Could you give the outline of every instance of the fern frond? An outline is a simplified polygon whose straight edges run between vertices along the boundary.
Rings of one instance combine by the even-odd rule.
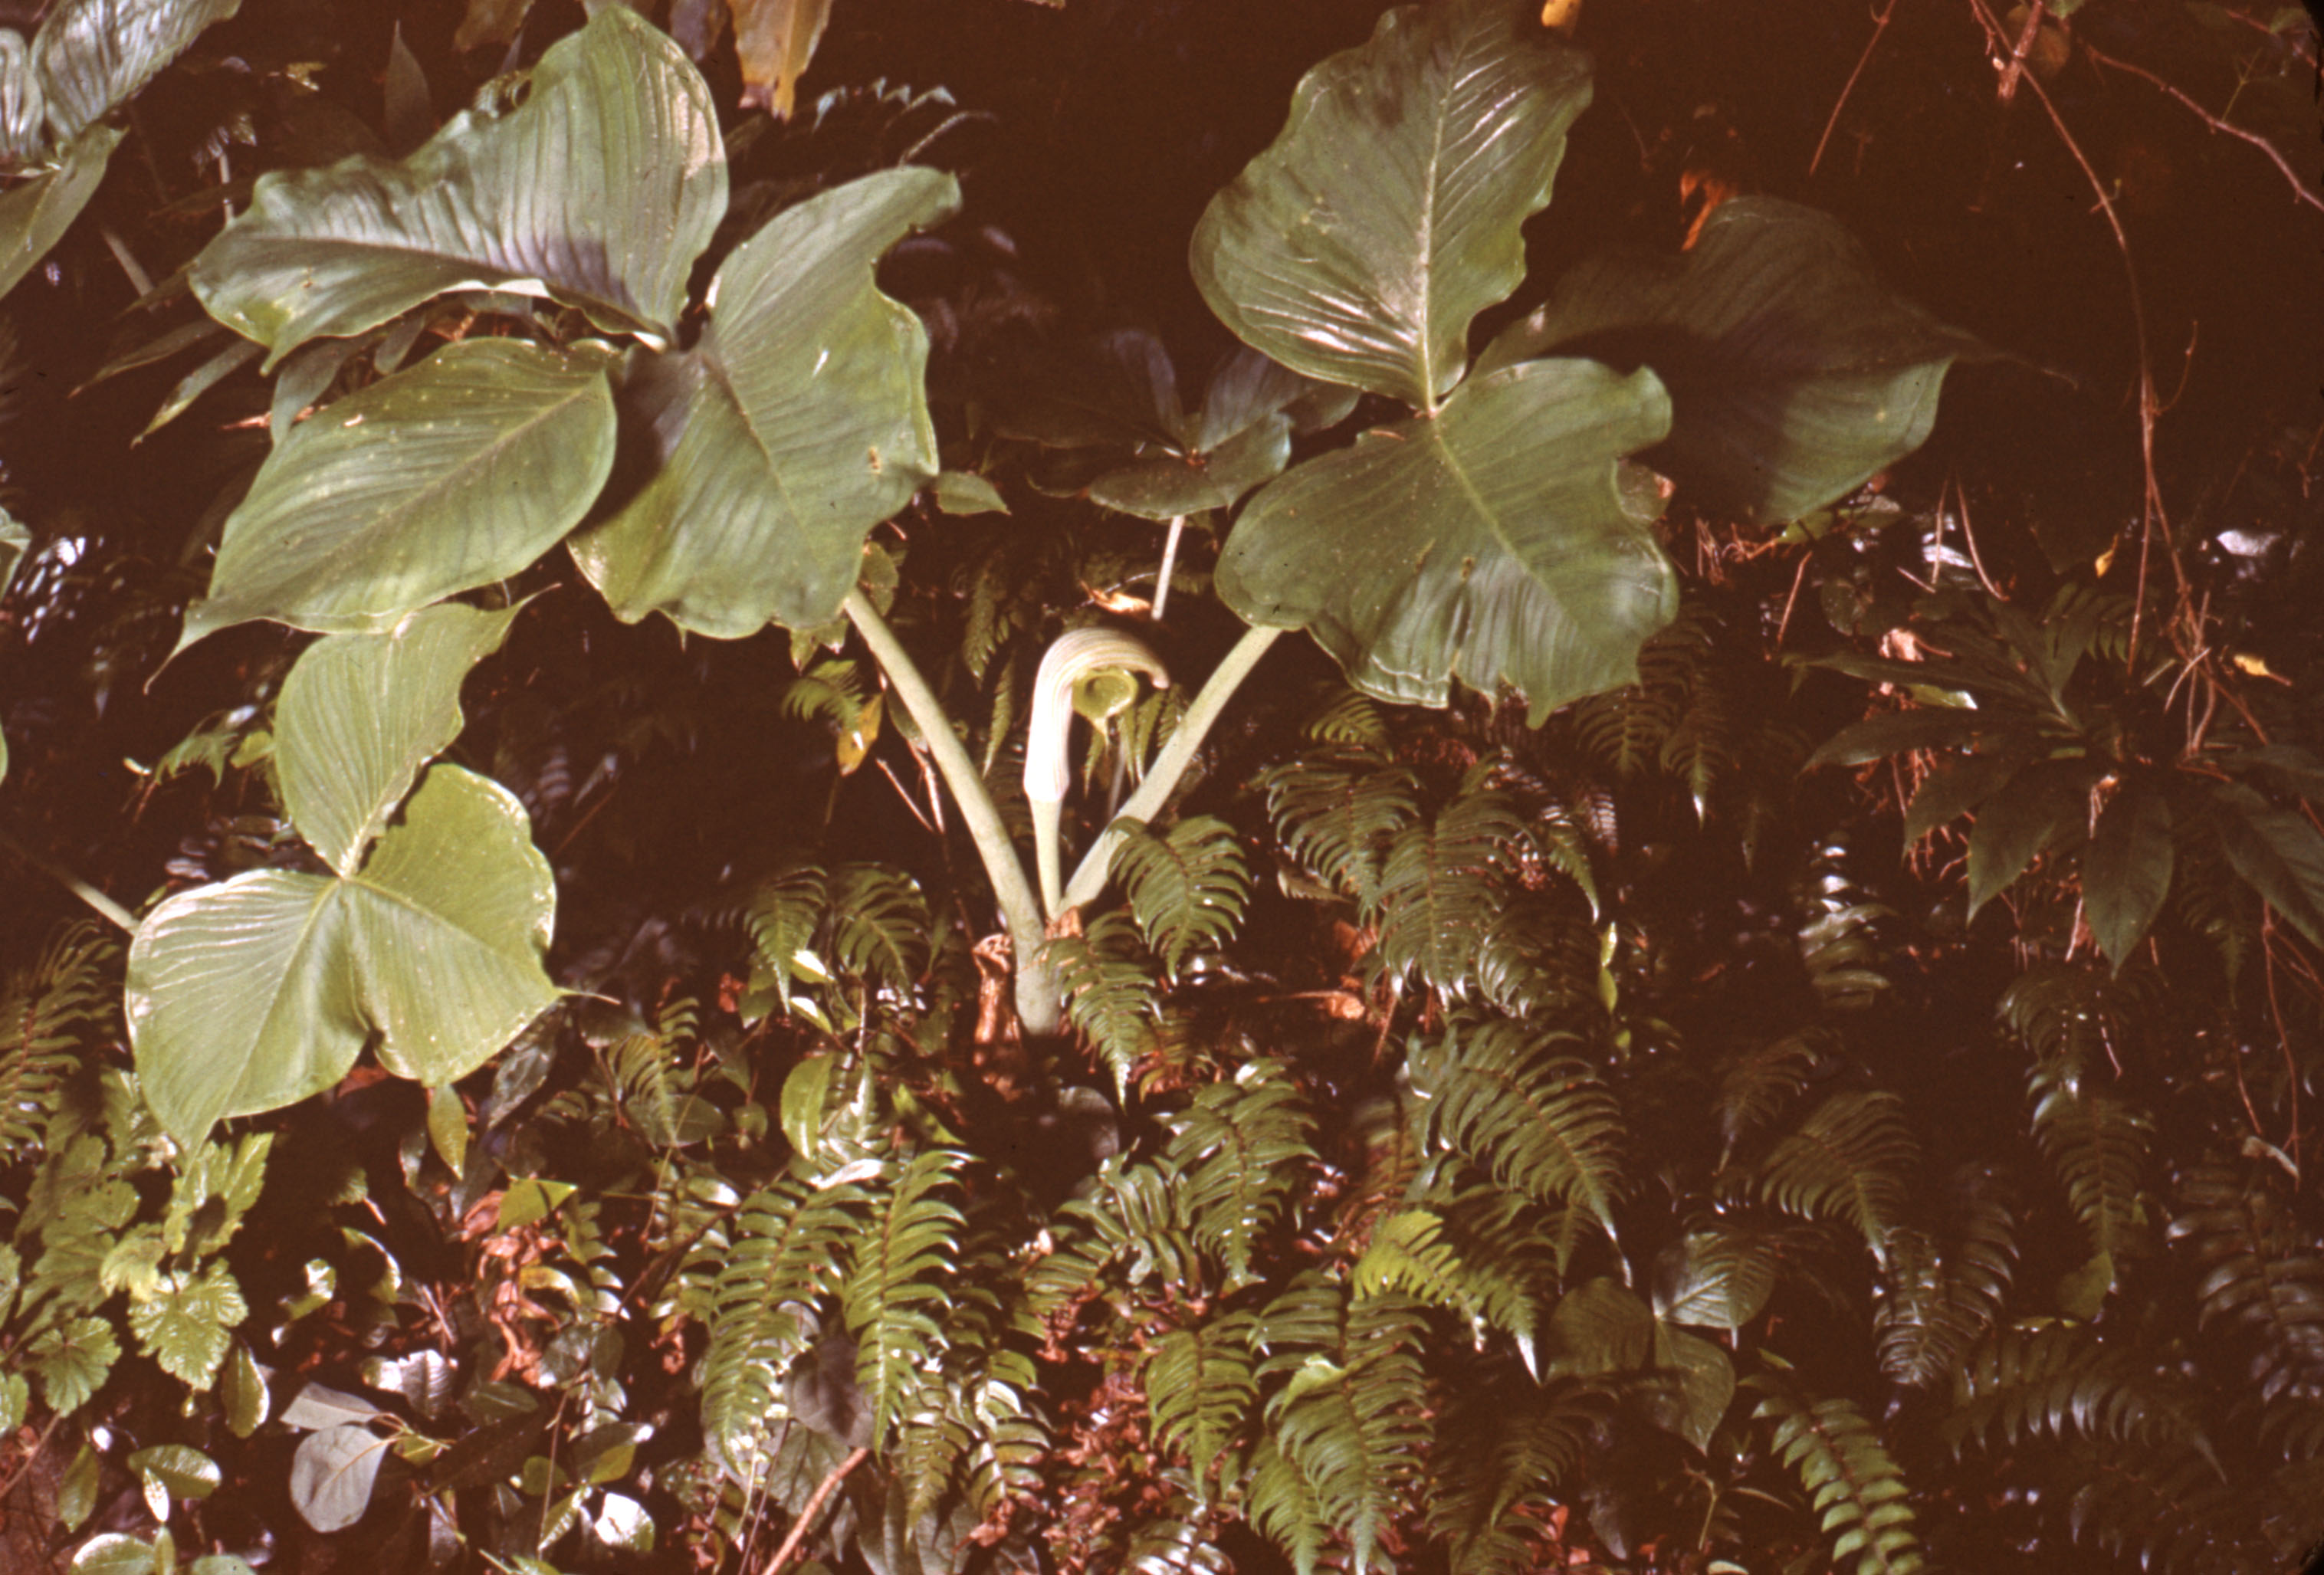
[[[62,928],[32,967],[11,976],[0,992],[0,1165],[37,1156],[48,1120],[84,1055],[95,1047],[118,1002],[117,983],[108,991],[107,981],[119,951],[94,925],[76,923]]]
[[[1902,1100],[1889,1091],[1854,1090],[1833,1094],[1773,1147],[1759,1170],[1761,1194],[1778,1207],[1802,1217],[1838,1220],[1860,1233],[1880,1265],[1886,1266],[1889,1237],[1904,1220],[1908,1204],[1906,1178],[1917,1159],[1917,1147],[1901,1117]]]
[[[1158,1013],[1150,958],[1130,916],[1117,912],[1100,915],[1080,936],[1061,936],[1048,942],[1047,953],[1067,995],[1066,1018],[1097,1052],[1113,1075],[1118,1092],[1126,1096],[1132,1071],[1154,1044]]]
[[[1465,996],[1474,988],[1483,938],[1506,900],[1508,861],[1527,831],[1507,796],[1491,790],[1464,791],[1431,820],[1409,826],[1396,835],[1381,874],[1377,907],[1381,926],[1377,953],[1382,968],[1394,976],[1414,974],[1446,995]]]
[[[1280,1221],[1314,1154],[1310,1143],[1314,1120],[1303,1095],[1283,1064],[1264,1059],[1243,1065],[1231,1082],[1211,1084],[1176,1122],[1176,1133],[1166,1156],[1186,1178],[1187,1206],[1197,1241],[1222,1259],[1231,1291],[1253,1282],[1251,1262],[1254,1245]]]
[[[2059,1460],[2060,1497],[2070,1496],[2065,1518],[2075,1543],[2094,1544],[2136,1561],[2149,1575],[2176,1575],[2181,1571],[2224,1575],[2273,1575],[2288,1566],[2255,1538],[2248,1507],[2220,1477],[2216,1465],[2190,1442],[2128,1449],[2087,1445]]]
[[[1238,1459],[1245,1423],[1258,1399],[1251,1338],[1254,1320],[1249,1312],[1231,1312],[1170,1331],[1148,1349],[1143,1377],[1157,1443],[1185,1455],[1199,1497],[1207,1497],[1213,1477],[1231,1484],[1240,1475]]]
[[[1383,1536],[1406,1507],[1428,1437],[1419,1346],[1426,1326],[1417,1303],[1389,1294],[1349,1303],[1341,1288],[1312,1273],[1302,1276],[1259,1315],[1253,1340],[1267,1353],[1260,1377],[1288,1380],[1270,1396],[1265,1410],[1274,1441],[1312,1489],[1323,1519],[1351,1541],[1356,1571],[1368,1569]]]
[[[1940,1433],[1957,1453],[1966,1441],[1984,1442],[1996,1429],[2012,1444],[2026,1433],[2061,1438],[2070,1432],[2122,1442],[2196,1435],[2178,1396],[2130,1351],[2110,1346],[2088,1326],[2047,1320],[1998,1329],[1954,1371],[1952,1412],[1942,1422]]]
[[[1194,951],[1217,949],[1231,937],[1241,920],[1251,895],[1251,883],[1231,826],[1207,815],[1182,821],[1160,837],[1136,821],[1117,821],[1116,828],[1126,833],[1114,855],[1113,870],[1148,946],[1162,959],[1167,972],[1176,977]]]
[[[1258,1445],[1243,1497],[1250,1522],[1290,1560],[1296,1575],[1312,1575],[1331,1539],[1332,1526],[1327,1523],[1320,1497],[1304,1471],[1281,1450],[1271,1436]]]
[[[1417,781],[1409,770],[1388,762],[1384,753],[1373,748],[1341,746],[1317,751],[1260,774],[1270,816],[1289,855],[1329,883],[1353,896],[1368,912],[1377,901],[1383,863],[1389,843],[1418,816]]]
[[[1626,1191],[1620,1159],[1625,1121],[1615,1094],[1586,1063],[1553,1055],[1554,1047],[1572,1037],[1562,1034],[1536,1035],[1512,1022],[1493,1022],[1464,1034],[1452,1034],[1414,1059],[1415,1086],[1426,1095],[1425,1142],[1460,1153],[1502,1184],[1542,1203],[1567,1205],[1614,1235],[1613,1210]]]
[[[815,864],[797,863],[782,866],[763,879],[752,892],[743,917],[752,943],[752,997],[788,1008],[794,991],[802,981],[825,982],[830,978],[830,968],[812,949],[828,904],[825,870]]]
[[[841,1299],[849,1332],[858,1340],[858,1384],[873,1407],[873,1449],[880,1449],[943,1332],[938,1321],[965,1219],[944,1194],[954,1184],[952,1173],[963,1157],[950,1150],[924,1151],[904,1165],[860,1240]]]
[[[2094,1073],[2064,1059],[2035,1066],[2031,1078],[2034,1134],[2065,1191],[2070,1206],[2086,1231],[2092,1254],[2106,1254],[2120,1266],[2148,1249],[2150,1222],[2142,1183],[2154,1134],[2152,1117],[2123,1098],[2087,1086]]]
[[[1232,1564],[1217,1543],[1210,1516],[1181,1498],[1173,1503],[1165,1515],[1147,1521],[1130,1537],[1124,1555],[1124,1568],[1137,1575],[1231,1575]]]
[[[1715,1108],[1724,1147],[1720,1163],[1723,1169],[1740,1142],[1783,1114],[1807,1086],[1812,1071],[1827,1055],[1831,1036],[1813,1029],[1753,1047],[1730,1057],[1722,1069]]]
[[[1511,1015],[1539,1019],[1567,1019],[1598,1010],[1599,942],[1588,926],[1542,898],[1529,894],[1504,908],[1485,933],[1476,970],[1480,990],[1488,1002]]]
[[[1321,743],[1382,749],[1388,743],[1388,731],[1380,705],[1356,689],[1341,686],[1330,701],[1308,721],[1303,731],[1308,738]]]
[[[871,1214],[871,1200],[859,1188],[845,1184],[817,1191],[788,1177],[752,1195],[742,1205],[724,1240],[708,1232],[689,1255],[685,1275],[709,1290],[702,1312],[710,1331],[700,1377],[703,1432],[716,1460],[733,1470],[777,1406],[785,1370],[816,1332],[816,1310],[840,1283],[848,1247]]]
[[[1545,1567],[1547,1517],[1560,1502],[1559,1486],[1591,1449],[1598,1429],[1615,1411],[1611,1397],[1584,1384],[1562,1379],[1542,1386],[1512,1386],[1481,1372],[1463,1375],[1447,1386],[1447,1407],[1439,1421],[1425,1503],[1430,1528],[1451,1543],[1452,1569],[1463,1575],[1518,1575]]]
[[[1032,1315],[1047,1320],[1092,1292],[1106,1271],[1119,1262],[1127,1262],[1127,1278],[1133,1285],[1156,1276],[1173,1285],[1191,1288],[1200,1283],[1199,1261],[1186,1215],[1185,1192],[1174,1167],[1109,1158],[1102,1165],[1086,1195],[1071,1200],[1061,1209],[1050,1232],[1056,1248],[1037,1259],[1026,1276],[1026,1296]]]
[[[1351,1284],[1358,1298],[1397,1291],[1426,1304],[1448,1308],[1470,1322],[1498,1329],[1513,1336],[1531,1364],[1531,1349],[1538,1320],[1538,1295],[1531,1276],[1514,1271],[1510,1261],[1489,1250],[1462,1250],[1479,1246],[1474,1237],[1449,1227],[1445,1216],[1429,1208],[1407,1208],[1381,1222],[1351,1275]]]
[[[1973,1200],[1960,1235],[1941,1248],[1926,1234],[1905,1228],[1891,1237],[1892,1252],[1875,1319],[1878,1356],[1883,1373],[1897,1384],[1929,1388],[1953,1378],[1972,1349],[1997,1327],[2014,1273],[2015,1254],[2014,1216],[2006,1197],[1982,1196]]]
[[[1851,1565],[1857,1575],[1907,1575],[1924,1567],[1903,1473],[1870,1424],[1851,1401],[1837,1397],[1812,1402],[1794,1386],[1779,1359],[1764,1352],[1772,1369],[1744,1380],[1763,1395],[1753,1417],[1774,1420],[1773,1447],[1810,1494],[1823,1533],[1831,1538],[1835,1566]]]
[[[2190,1242],[2203,1276],[2199,1288],[2200,1322],[2206,1327],[2221,1319],[2255,1330],[2264,1344],[2257,1372],[2264,1396],[2272,1398],[2292,1384],[2324,1381],[2324,1247],[2292,1214],[2268,1172],[2216,1161],[2191,1167],[2180,1182],[2180,1208],[2168,1230],[2172,1240]]]
[[[838,866],[830,875],[828,919],[825,933],[833,961],[839,970],[907,1000],[929,964],[932,927],[927,904],[916,880],[901,870],[876,864],[853,863]]]

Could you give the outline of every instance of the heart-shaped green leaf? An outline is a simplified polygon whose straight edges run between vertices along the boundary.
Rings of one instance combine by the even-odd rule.
[[[566,354],[511,339],[476,338],[447,346],[425,361],[333,405],[290,431],[268,456],[243,502],[226,520],[208,598],[189,610],[180,649],[222,627],[260,617],[324,633],[379,631],[430,603],[519,573],[577,524],[604,485],[614,456],[615,410],[601,354]]]
[[[524,104],[498,117],[464,111],[404,161],[358,155],[322,169],[273,173],[260,179],[251,204],[194,261],[192,288],[212,315],[269,347],[268,367],[309,337],[359,334],[445,290],[482,286],[569,301],[607,331],[633,331],[664,343],[683,305],[687,275],[725,209],[728,174],[708,87],[672,41],[624,5],[604,5],[584,29],[550,47],[533,71]]]
[[[286,809],[295,827],[339,874],[351,877],[426,761],[452,742],[463,723],[458,699],[462,679],[479,659],[498,648],[518,608],[489,613],[454,603],[413,612],[378,634],[327,636],[303,651],[284,682],[276,714],[275,756]]]
[[[1664,380],[1674,409],[1668,445],[1646,457],[1711,508],[1757,521],[1789,520],[1842,496],[1928,438],[1945,373],[1956,358],[1990,354],[1974,336],[1945,326],[1880,283],[1863,248],[1837,221],[1815,210],[1769,198],[1738,198],[1718,207],[1704,223],[1691,252],[1676,255],[1616,253],[1590,261],[1568,274],[1547,303],[1502,334],[1480,359],[1479,373],[1543,355],[1590,356],[1619,366],[1648,365]]]
[[[1569,125],[1591,100],[1588,60],[1526,25],[1507,0],[1456,0],[1388,12],[1369,43],[1326,59],[1301,80],[1285,132],[1208,206],[1192,241],[1193,274],[1214,313],[1245,342],[1286,365],[1327,382],[1351,384],[1418,406],[1433,406],[1461,379],[1471,319],[1513,291],[1526,272],[1521,225],[1547,204]]]
[[[650,440],[659,467],[615,518],[575,538],[572,555],[625,622],[659,611],[687,630],[722,638],[747,637],[773,621],[801,631],[831,622],[857,577],[866,532],[902,507],[938,470],[923,384],[927,337],[917,316],[876,289],[872,267],[894,242],[956,211],[959,188],[948,174],[909,165],[859,179],[780,213],[727,258],[710,287],[710,320],[696,347],[681,354],[636,354],[622,397]]]
[[[337,1082],[376,1032],[380,1059],[392,1071],[438,1087],[478,1066],[558,996],[540,966],[553,922],[554,886],[547,863],[530,843],[524,809],[498,784],[450,766],[436,767],[357,877],[336,879],[288,870],[257,870],[171,898],[146,916],[131,945],[125,1005],[143,1090],[168,1130],[191,1147],[220,1119],[290,1104]]]
[[[100,123],[63,145],[55,168],[13,187],[0,197],[0,296],[5,296],[46,256],[97,189],[122,133]]]
[[[60,139],[71,139],[143,87],[210,25],[235,15],[242,0],[64,0],[43,21],[31,51],[45,87],[47,116]]]
[[[1651,372],[1622,376],[1591,361],[1533,361],[1462,386],[1437,413],[1363,435],[1353,447],[1316,457],[1271,484],[1247,505],[1217,568],[1217,588],[1229,605],[1251,623],[1308,629],[1363,690],[1388,700],[1444,705],[1453,677],[1487,694],[1505,681],[1525,693],[1536,719],[1574,697],[1635,681],[1637,647],[1675,613],[1676,582],[1646,521],[1652,510],[1622,490],[1620,459],[1659,440],[1668,428],[1669,403]]]

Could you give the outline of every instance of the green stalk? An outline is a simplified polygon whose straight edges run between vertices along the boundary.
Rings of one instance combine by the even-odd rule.
[[[1119,816],[1149,823],[1165,805],[1204,738],[1239,687],[1284,630],[1256,626],[1249,628],[1210,676],[1178,726],[1155,759],[1139,788],[1121,807]],[[1093,843],[1063,894],[1064,909],[1087,905],[1101,893],[1109,877],[1111,853],[1121,837],[1110,827]]]
[[[135,916],[113,898],[82,880],[62,865],[30,849],[4,831],[0,831],[0,846],[5,846],[30,865],[51,876],[95,912],[125,932],[134,935],[139,924]]]
[[[1047,934],[1039,902],[979,771],[953,729],[952,720],[890,627],[859,588],[849,592],[842,610],[862,637],[923,737],[959,808],[985,868],[1010,938],[1016,970],[1016,1003],[1019,1017],[1026,1033],[1043,1036],[1058,1031],[1063,995],[1054,971],[1040,958]]]

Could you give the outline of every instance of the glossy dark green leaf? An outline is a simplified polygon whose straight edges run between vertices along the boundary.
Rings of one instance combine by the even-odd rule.
[[[1462,378],[1471,319],[1511,293],[1525,276],[1522,223],[1547,205],[1569,125],[1591,100],[1588,59],[1526,26],[1503,0],[1454,0],[1451,4],[1402,6],[1385,14],[1369,43],[1326,59],[1301,80],[1285,131],[1208,207],[1194,235],[1191,260],[1195,281],[1214,312],[1244,343],[1306,374],[1433,408]]]
[[[46,256],[97,189],[122,132],[98,123],[62,146],[52,169],[9,188],[0,198],[0,296],[5,296]]]
[[[649,436],[659,468],[617,516],[574,539],[573,557],[625,622],[659,611],[687,630],[726,639],[747,636],[774,621],[802,631],[829,622],[856,580],[867,531],[901,508],[939,469],[922,382],[927,340],[918,317],[875,288],[876,260],[906,234],[945,219],[959,206],[957,183],[942,172],[908,165],[851,181],[779,214],[729,257],[710,286],[710,320],[696,347],[681,354],[635,354],[622,401]]]
[[[558,996],[540,967],[553,920],[554,886],[546,862],[530,843],[523,808],[499,785],[456,768],[438,766],[353,880],[264,869],[171,897],[144,918],[131,946],[125,1004],[143,1091],[169,1131],[192,1145],[220,1119],[275,1109],[324,1090],[344,1076],[375,1034],[379,1058],[391,1071],[432,1086],[447,1085],[484,1062]]]
[[[251,204],[194,261],[192,288],[210,313],[269,348],[269,364],[314,336],[358,334],[448,290],[484,287],[568,301],[608,331],[634,331],[665,343],[683,305],[687,275],[725,209],[728,175],[709,89],[672,41],[625,5],[601,6],[586,28],[549,47],[531,73],[529,95],[520,107],[496,117],[466,110],[401,162],[361,154],[321,169],[272,173],[260,179]]]
[[[2119,971],[2140,944],[2167,897],[2173,873],[2174,854],[2171,803],[2159,784],[2142,775],[2126,777],[2100,815],[2083,860],[2082,880],[2085,920],[2104,953]]]
[[[136,93],[209,26],[236,14],[242,0],[62,0],[44,20],[32,45],[32,58],[45,86],[47,115],[60,140],[74,138],[114,107]]]
[[[1732,1363],[1725,1350],[1710,1340],[1689,1331],[1658,1325],[1655,1331],[1655,1367],[1676,1370],[1670,1386],[1647,1389],[1648,1410],[1657,1423],[1701,1450],[1708,1450],[1712,1435],[1728,1412],[1738,1385]]]
[[[421,766],[452,742],[462,726],[459,686],[475,661],[498,648],[518,608],[488,613],[454,603],[413,612],[378,634],[327,636],[304,650],[285,679],[276,711],[275,754],[285,808],[298,830],[338,874],[354,875],[370,844],[407,795]]]
[[[1764,1308],[1774,1290],[1778,1265],[1773,1251],[1758,1238],[1733,1228],[1692,1231],[1665,1252],[1657,1267],[1654,1310],[1665,1322],[1736,1331],[1749,1323]]]
[[[1915,792],[1904,817],[1904,838],[1908,846],[1932,831],[1973,810],[2005,788],[2025,762],[2022,757],[2008,755],[1981,755],[1944,760],[1928,774]],[[1903,715],[1915,716],[1928,714],[1913,711]]]
[[[200,1451],[183,1444],[161,1444],[136,1451],[124,1462],[132,1472],[160,1483],[172,1497],[198,1501],[208,1498],[225,1480],[219,1465]]]
[[[1968,861],[1969,916],[1973,917],[1987,901],[2010,885],[2043,850],[2077,837],[2088,824],[2089,787],[2098,769],[2085,760],[2034,764],[2018,774],[2005,790],[1987,799],[1979,810],[1969,840]]]
[[[1881,284],[1860,244],[1830,216],[1772,198],[1730,199],[1710,215],[1688,253],[1668,255],[1612,254],[1584,263],[1564,278],[1549,302],[1503,334],[1479,362],[1481,371],[1544,355],[1590,355],[1618,366],[1648,365],[1665,382],[1675,410],[1668,445],[1646,457],[1709,508],[1758,521],[1787,521],[1844,495],[1925,440],[1934,422],[1943,375],[1956,358],[1984,353],[1975,337],[1945,326]]]
[[[1525,693],[1536,720],[1572,698],[1636,680],[1638,645],[1669,621],[1677,604],[1674,575],[1618,483],[1619,460],[1666,431],[1667,404],[1652,373],[1622,377],[1594,363],[1540,361],[1467,383],[1435,414],[1363,435],[1352,448],[1320,456],[1269,484],[1247,505],[1218,567],[1219,593],[1249,622],[1310,630],[1360,687],[1386,700],[1444,705],[1454,677],[1487,694],[1505,681]]]
[[[1090,484],[1089,497],[1102,506],[1148,520],[1164,520],[1231,505],[1250,490],[1281,473],[1290,459],[1290,418],[1278,412],[1265,415],[1209,452],[1156,455],[1105,473]]]
[[[2218,813],[2215,821],[2223,846],[2236,873],[2312,943],[2324,946],[2324,837],[2301,814],[2275,807],[2255,790],[2239,783],[2213,784],[2210,797]]]
[[[374,384],[293,428],[270,454],[244,499],[226,520],[208,598],[188,610],[180,649],[223,627],[260,617],[327,634],[387,630],[419,607],[521,572],[578,522],[602,487],[613,462],[615,412],[601,355],[581,351],[569,355],[512,339],[476,338],[448,345],[416,366]]]
[[[1543,1377],[1586,1377],[1636,1370],[1650,1364],[1657,1328],[1652,1312],[1637,1294],[1612,1278],[1600,1276],[1583,1283],[1560,1298],[1550,1318],[1543,1344]]]
[[[1827,765],[1858,766],[1907,751],[1968,746],[1992,725],[1990,719],[1972,711],[1932,707],[1877,714],[1849,725],[1817,749],[1808,759],[1803,770]]]

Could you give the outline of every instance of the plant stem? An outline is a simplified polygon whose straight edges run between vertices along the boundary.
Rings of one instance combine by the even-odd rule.
[[[858,587],[843,602],[843,612],[861,634],[922,735],[955,801],[983,863],[1010,935],[1015,962],[1017,1012],[1026,1033],[1043,1036],[1057,1031],[1062,996],[1053,971],[1039,957],[1047,932],[1038,898],[978,769],[953,730],[952,721],[891,629]]]
[[[79,879],[62,865],[31,850],[5,831],[0,831],[0,843],[27,863],[51,876],[100,916],[127,933],[134,934],[139,925],[135,916],[105,893]]]
[[[1175,732],[1156,758],[1140,786],[1121,808],[1119,816],[1149,823],[1168,799],[1194,753],[1238,688],[1284,630],[1256,626],[1248,629],[1212,673]],[[1111,854],[1121,836],[1110,827],[1097,837],[1081,861],[1063,895],[1064,908],[1087,905],[1102,891],[1108,879]]]

